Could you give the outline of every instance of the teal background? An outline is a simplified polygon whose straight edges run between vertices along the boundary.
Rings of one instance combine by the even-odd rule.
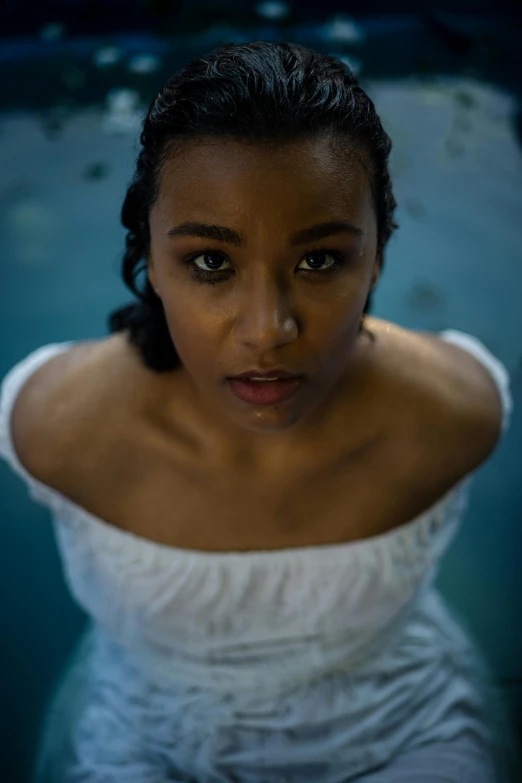
[[[477,336],[509,369],[514,404],[513,424],[490,459],[478,470],[463,526],[441,566],[437,585],[467,619],[499,679],[520,734],[522,709],[522,568],[522,307],[521,222],[522,208],[519,89],[511,65],[517,64],[510,19],[455,19],[452,26],[475,43],[465,51],[457,51],[414,16],[366,17],[367,41],[357,46],[325,45],[318,40],[319,21],[307,18],[282,34],[275,24],[247,25],[230,12],[225,30],[204,17],[169,37],[140,33],[63,37],[51,43],[34,37],[0,40],[0,378],[29,352],[46,343],[104,337],[108,312],[131,298],[118,275],[124,236],[118,215],[134,161],[140,114],[161,83],[183,63],[227,40],[266,40],[278,37],[361,60],[361,83],[372,97],[393,141],[392,171],[400,228],[388,246],[385,272],[374,296],[374,314],[422,331],[456,328]],[[47,509],[29,499],[25,485],[3,462],[0,466],[1,645],[3,770],[11,783],[28,780],[46,701],[87,618],[67,592]],[[131,130],[106,132],[108,90],[117,86],[136,90],[140,103]],[[159,56],[159,70],[147,75],[132,74],[126,66],[132,54],[150,52]],[[123,53],[120,63],[102,70],[93,64],[92,54],[104,43],[117,44]],[[489,48],[482,45],[481,30],[489,30]],[[495,65],[494,51],[502,52]]]

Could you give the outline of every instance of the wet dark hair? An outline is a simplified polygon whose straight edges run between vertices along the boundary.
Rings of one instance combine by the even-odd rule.
[[[377,225],[377,245],[382,267],[385,246],[396,225],[392,217],[396,206],[388,169],[388,159],[392,144],[379,119],[374,104],[342,60],[296,44],[259,41],[225,45],[191,62],[169,79],[151,103],[144,119],[140,138],[141,146],[134,175],[125,197],[121,214],[122,223],[128,230],[122,266],[122,279],[139,300],[112,312],[108,319],[110,333],[128,329],[130,343],[137,347],[146,366],[159,372],[172,369],[181,363],[172,341],[161,301],[151,285],[146,272],[150,240],[149,213],[158,195],[159,171],[170,153],[181,142],[214,140],[281,145],[301,140],[330,137],[340,152],[354,151],[368,172]],[[371,311],[371,290],[363,311],[363,316]],[[138,286],[137,276],[144,271],[146,280]],[[372,335],[365,327],[363,318],[359,329]]]

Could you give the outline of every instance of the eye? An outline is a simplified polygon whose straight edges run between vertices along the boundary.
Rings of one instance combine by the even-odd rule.
[[[320,262],[324,264],[323,258],[329,256],[334,260],[325,266],[313,266],[309,269],[302,269],[306,272],[317,272],[322,273],[332,271],[341,265],[343,258],[342,254],[335,251],[323,250],[311,252],[306,254],[305,259],[315,258],[319,257]],[[307,260],[306,263],[310,263]]]
[[[207,272],[216,271],[216,272],[227,271],[228,270],[223,270],[221,266],[224,258],[221,254],[209,251],[205,251],[197,256],[193,256],[190,260],[190,263],[197,269],[203,272]],[[206,266],[201,265],[195,262],[200,258],[205,258],[204,263],[207,264],[206,258],[211,257],[220,259],[220,260],[212,262]]]
[[[230,280],[233,267],[222,252],[210,250],[206,250],[188,258],[184,262],[189,268],[192,275],[196,281],[214,284]],[[338,272],[343,268],[347,261],[346,257],[338,251],[326,249],[306,253],[302,261],[309,265],[309,269],[299,266],[295,268],[304,276],[318,281],[322,279],[326,280],[328,275]],[[319,259],[319,266],[310,266],[309,259]],[[330,262],[325,263],[325,257],[330,257]],[[224,263],[230,266],[222,268]],[[200,263],[198,259],[204,259]],[[317,262],[312,261],[312,265]]]

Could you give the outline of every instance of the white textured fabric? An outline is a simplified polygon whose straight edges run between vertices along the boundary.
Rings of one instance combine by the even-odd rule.
[[[489,674],[476,646],[432,584],[441,558],[453,539],[466,506],[471,474],[464,478],[425,513],[388,533],[345,544],[250,552],[200,552],[158,544],[111,526],[28,474],[15,455],[9,429],[10,412],[18,390],[33,371],[52,356],[68,349],[72,341],[42,346],[12,368],[2,381],[0,401],[0,454],[27,483],[31,496],[51,511],[68,587],[93,622],[68,681],[80,682],[67,715],[61,715],[63,746],[44,749],[54,757],[53,783],[159,783],[169,781],[264,783],[346,783],[399,763],[402,753],[461,740],[487,756],[497,747],[488,700]],[[497,385],[503,406],[503,431],[508,428],[512,407],[508,372],[477,338],[449,329],[439,336],[468,350],[488,368]],[[475,763],[463,744],[462,766]],[[464,781],[457,764],[454,781]]]

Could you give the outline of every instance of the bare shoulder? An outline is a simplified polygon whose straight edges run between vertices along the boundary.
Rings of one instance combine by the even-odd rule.
[[[412,424],[412,437],[421,446],[425,443],[446,461],[449,470],[464,475],[477,467],[488,458],[495,448],[500,436],[502,420],[502,405],[498,388],[489,371],[481,362],[467,351],[442,339],[435,333],[413,331],[379,319],[373,319],[377,339],[381,344],[379,356],[381,371],[395,392],[394,398],[400,401],[401,415]]]
[[[101,422],[101,417],[107,409],[106,402],[118,393],[117,382],[120,389],[126,387],[121,374],[121,368],[132,363],[124,346],[123,334],[115,334],[106,338],[78,342],[66,351],[54,356],[32,373],[18,393],[10,416],[10,431],[17,456],[28,471],[44,483],[64,457],[69,458],[71,454],[77,453],[83,435]]]

